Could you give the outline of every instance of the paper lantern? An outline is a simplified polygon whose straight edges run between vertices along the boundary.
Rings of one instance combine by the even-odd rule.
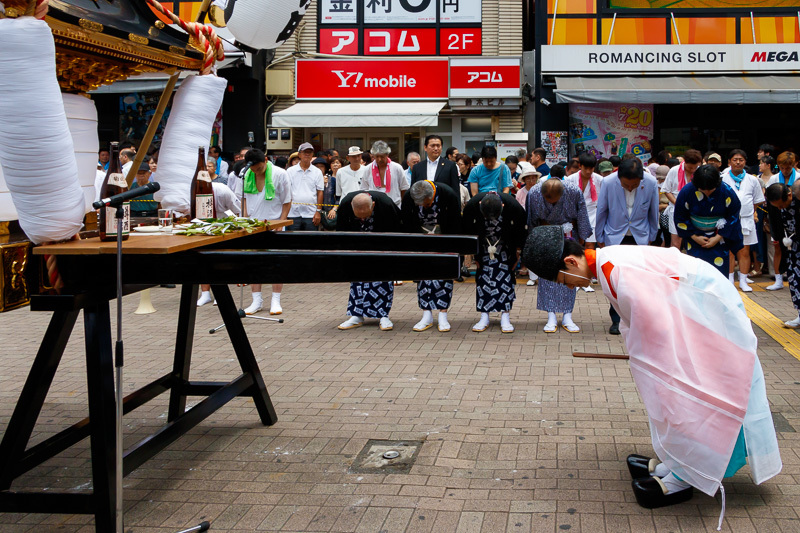
[[[188,214],[190,206],[190,186],[197,164],[198,147],[203,146],[207,154],[213,124],[222,103],[227,81],[214,75],[195,75],[185,79],[176,93],[159,152],[159,161],[155,179],[162,188],[154,196],[155,200],[161,202],[163,208],[172,210],[177,213]]]
[[[274,49],[284,43],[294,32],[312,0],[226,0],[215,0],[214,4],[224,10],[225,23],[238,42],[254,49]]]
[[[56,74],[55,49],[52,33],[46,22],[29,17],[22,17],[17,19],[0,19],[0,164],[3,168],[5,187],[10,193],[22,229],[34,243],[67,240],[81,230],[85,207],[84,194],[81,189],[73,143]]]

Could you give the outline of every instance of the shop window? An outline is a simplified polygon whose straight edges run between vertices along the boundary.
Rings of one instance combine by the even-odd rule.
[[[681,44],[736,44],[736,30],[735,32],[736,20],[733,18],[677,18],[676,23],[680,38],[679,40]],[[678,40],[675,35],[675,31],[673,26],[672,31],[672,42],[677,44]]]
[[[795,43],[800,42],[800,30],[797,17],[759,17],[754,19],[755,25],[755,38],[757,44],[772,44]],[[753,43],[753,33],[750,18],[741,18],[741,44],[749,44]]]
[[[333,146],[339,153],[341,157],[346,157],[349,147],[354,146],[358,146],[363,151],[369,151],[369,147],[364,145],[364,137],[342,137],[334,136],[333,141]]]
[[[558,45],[587,45],[596,44],[596,19],[592,18],[581,19],[577,18],[573,19],[560,18],[556,18],[555,23],[555,32],[551,31],[553,23],[553,19],[548,19],[548,29],[547,40],[549,41],[551,33],[553,37],[552,42],[547,44]]]
[[[408,132],[404,133],[404,153],[407,157],[408,152],[414,152],[421,153],[421,148],[420,135],[418,131],[416,132]],[[404,161],[399,161],[397,162],[404,163]]]
[[[596,12],[596,4],[595,0],[558,0],[557,5],[557,14],[592,14]],[[548,13],[553,14],[556,7],[556,0],[548,0]]]
[[[648,45],[667,44],[666,40],[667,36],[667,25],[665,19],[655,18],[618,18],[613,24],[614,31],[609,44],[609,36],[613,21],[605,18],[602,22],[602,44],[621,45]]]
[[[452,119],[448,118],[439,118],[437,126],[426,127],[426,133],[435,133],[446,132],[448,133],[452,131]]]
[[[468,118],[462,118],[461,123],[461,129],[462,133],[486,133],[491,132],[491,117],[470,117]]]

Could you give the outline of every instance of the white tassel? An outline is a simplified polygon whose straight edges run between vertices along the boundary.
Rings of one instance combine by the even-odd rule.
[[[721,531],[721,527],[723,522],[725,512],[726,504],[726,500],[724,487],[721,483],[719,488],[721,495],[721,512],[718,524],[717,531]]]
[[[719,219],[718,219],[716,223],[716,227],[718,230],[724,228],[724,227],[726,224],[726,220],[721,218]]]

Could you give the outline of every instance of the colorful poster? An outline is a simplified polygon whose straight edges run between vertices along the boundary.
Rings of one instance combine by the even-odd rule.
[[[630,105],[626,104],[569,104],[570,142],[570,155],[574,156],[587,151],[595,155],[598,159],[615,155],[622,156],[627,153],[633,153],[645,163],[650,159],[651,146],[650,141],[653,137],[653,104]]]
[[[551,167],[561,161],[567,161],[569,151],[568,138],[568,132],[564,131],[541,131],[541,142],[540,146],[547,152],[546,159],[547,165]]]
[[[120,96],[119,137],[120,142],[130,142],[138,147],[146,132],[151,119],[155,113],[161,94],[157,93],[133,93]],[[170,113],[171,104],[165,110],[150,147],[157,147],[160,143],[166,123]]]

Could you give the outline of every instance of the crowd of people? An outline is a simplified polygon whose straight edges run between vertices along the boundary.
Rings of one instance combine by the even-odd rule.
[[[565,236],[591,249],[617,244],[674,247],[713,265],[743,292],[751,292],[752,277],[767,275],[775,277],[768,290],[782,290],[786,273],[794,306],[800,311],[800,269],[795,238],[795,219],[800,216],[800,189],[795,188],[797,157],[788,151],[776,154],[773,145],[760,146],[757,165],[747,169],[747,153],[734,148],[724,160],[720,154],[689,149],[676,157],[664,150],[645,163],[631,154],[600,159],[587,152],[550,166],[545,149],[522,150],[500,161],[496,148],[488,145],[471,157],[454,147],[445,148],[441,136],[431,134],[424,139],[424,153],[407,153],[405,167],[392,159],[390,146],[377,140],[368,151],[352,145],[342,157],[336,149],[317,151],[307,141],[288,157],[267,158],[263,151],[246,146],[235,153],[230,163],[222,159],[219,147],[210,147],[207,165],[219,211],[263,219],[292,221],[287,231],[360,231],[468,234],[480,237],[475,255],[463,257],[460,280],[475,275],[476,309],[480,316],[472,331],[486,331],[491,313],[500,313],[502,332],[514,332],[509,316],[515,297],[516,276],[528,277],[527,285],[538,285],[537,309],[548,313],[544,332],[555,333],[560,326],[570,334],[581,331],[573,319],[576,290],[538,277],[519,262],[519,255],[529,231],[543,225],[560,225]],[[394,327],[389,319],[394,286],[403,282],[352,283],[343,330],[362,326],[365,318],[377,318],[383,331]],[[453,293],[453,280],[418,281],[418,298],[422,316],[414,331],[431,329],[435,311],[440,332],[451,329],[447,316]],[[154,152],[137,171],[133,187],[143,186],[157,174],[158,152]],[[132,206],[133,216],[155,216],[157,202],[145,196]],[[252,285],[252,302],[244,311],[254,315],[264,308],[260,285]],[[135,146],[121,146],[120,159],[125,174],[135,158]],[[269,313],[281,314],[281,285],[273,285]],[[611,306],[609,334],[619,334],[620,317]],[[98,165],[98,184],[108,163],[108,151],[100,150]],[[208,286],[203,286],[198,306],[214,302]],[[800,316],[783,324],[789,328],[800,328]],[[580,288],[591,293],[597,279]]]

